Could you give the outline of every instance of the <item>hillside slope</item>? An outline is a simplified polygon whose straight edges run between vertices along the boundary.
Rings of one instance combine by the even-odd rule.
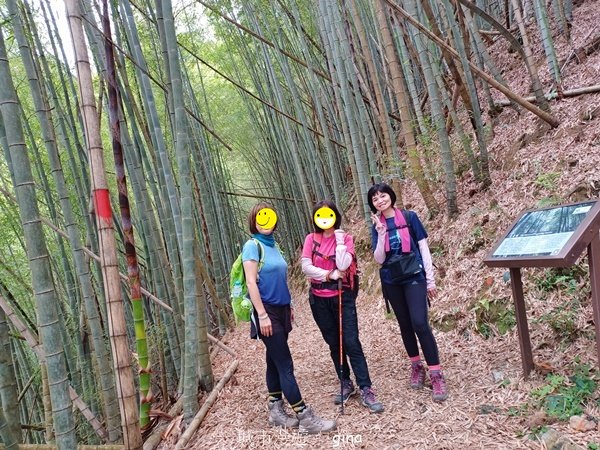
[[[358,309],[362,340],[377,393],[387,409],[383,415],[369,415],[356,400],[350,401],[342,417],[331,399],[338,386],[327,350],[311,316],[304,282],[298,282],[294,289],[297,323],[289,340],[303,397],[323,416],[338,417],[339,432],[326,436],[305,437],[267,427],[264,378],[265,367],[262,343],[249,340],[247,326],[241,326],[223,340],[236,351],[241,364],[232,381],[226,386],[189,447],[194,449],[257,448],[319,448],[410,449],[546,448],[539,438],[544,427],[551,427],[585,448],[600,444],[600,431],[575,432],[566,420],[555,422],[540,412],[544,396],[539,389],[550,385],[546,375],[553,372],[558,387],[562,375],[574,375],[576,368],[588,378],[585,365],[597,366],[587,263],[584,257],[575,270],[559,272],[539,269],[523,271],[531,337],[537,369],[528,380],[523,380],[510,288],[502,269],[490,270],[481,262],[500,232],[504,231],[522,209],[560,202],[575,201],[598,196],[600,185],[600,94],[590,94],[551,102],[552,113],[562,122],[559,128],[548,130],[530,113],[506,108],[494,121],[489,146],[493,186],[481,192],[467,171],[459,182],[459,216],[451,221],[441,217],[425,222],[438,271],[439,299],[433,303],[431,313],[450,390],[450,399],[441,405],[431,402],[430,390],[412,391],[407,386],[408,364],[396,321],[385,317],[366,225],[355,215],[345,227],[355,233],[363,277]],[[568,58],[573,49],[583,47],[600,35],[600,1],[586,1],[575,9],[571,44],[561,37],[555,39],[560,62]],[[563,91],[600,83],[600,51],[587,56],[573,59],[563,68]],[[524,66],[500,39],[492,48],[492,55],[512,89],[525,96],[529,85]],[[427,215],[416,187],[407,181],[404,198],[423,218]],[[543,84],[550,87],[550,78],[537,35],[531,33]],[[232,357],[222,351],[216,354],[216,378],[223,375]],[[600,415],[597,392],[584,405],[585,412],[598,419]],[[444,192],[441,180],[437,192]]]

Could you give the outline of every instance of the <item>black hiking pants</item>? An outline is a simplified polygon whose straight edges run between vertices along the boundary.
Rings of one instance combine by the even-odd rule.
[[[399,324],[402,338],[404,345],[409,357],[419,356],[419,350],[417,339],[421,346],[426,362],[428,366],[439,365],[439,357],[437,344],[428,320],[427,286],[425,281],[415,281],[407,284],[399,285],[392,285],[386,284],[383,286],[388,300],[391,305]]]
[[[343,349],[342,379],[350,379],[350,368],[347,362],[349,358],[359,388],[371,387],[371,381],[366,360],[359,337],[355,294],[350,291],[344,291],[342,295],[342,341]],[[339,319],[338,296],[330,297],[322,297],[311,294],[309,300],[312,313],[316,323],[320,330],[325,341],[329,347],[331,356],[338,378],[340,377]]]
[[[293,406],[301,402],[302,398],[294,373],[293,361],[288,343],[288,332],[279,331],[270,336],[260,336],[266,347],[266,382],[269,392],[282,392],[290,405]]]

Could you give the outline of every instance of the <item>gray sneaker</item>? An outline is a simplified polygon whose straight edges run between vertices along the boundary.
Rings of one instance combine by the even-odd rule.
[[[337,425],[336,420],[325,420],[316,415],[310,406],[307,406],[303,411],[297,414],[299,421],[299,433],[312,434],[325,433],[336,429]]]
[[[356,389],[353,383],[350,379],[342,380],[342,393],[337,393],[334,398],[334,404],[338,405],[342,403],[342,397],[344,402],[345,403],[352,395],[356,394]]]
[[[379,413],[384,411],[384,407],[382,403],[377,401],[374,390],[370,387],[361,388],[361,393],[362,405],[368,408],[370,412],[375,413]]]
[[[268,423],[272,426],[276,426],[286,428],[297,428],[299,425],[299,420],[295,417],[288,415],[284,408],[282,399],[275,401],[269,401],[268,404],[269,410],[269,414]]]

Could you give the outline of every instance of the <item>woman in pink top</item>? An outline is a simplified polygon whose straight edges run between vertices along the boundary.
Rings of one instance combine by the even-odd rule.
[[[335,397],[334,403],[339,405],[357,392],[350,376],[349,358],[361,395],[362,404],[372,412],[381,412],[385,409],[375,396],[359,336],[356,308],[357,285],[356,262],[353,238],[340,228],[342,218],[334,202],[325,200],[316,204],[312,212],[314,232],[306,236],[302,253],[302,271],[311,281],[309,300],[312,313],[325,341],[328,345],[337,376],[341,377],[342,392]],[[340,368],[338,289],[338,282],[342,279],[342,322],[343,350],[342,359],[343,363]]]

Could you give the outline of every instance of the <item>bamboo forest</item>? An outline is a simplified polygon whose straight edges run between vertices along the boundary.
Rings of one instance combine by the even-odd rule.
[[[521,210],[597,198],[600,191],[600,30],[600,0],[0,0],[0,449],[74,449],[387,448],[600,448],[600,407],[595,339],[600,313],[592,310],[587,252],[573,269],[525,270],[524,285],[528,303],[535,361],[533,376],[522,375],[517,328],[508,271],[483,267],[483,258]],[[249,323],[236,323],[230,300],[230,270],[250,235],[248,214],[259,201],[277,211],[277,247],[287,262],[296,324],[289,340],[297,377],[307,400],[323,418],[337,419],[337,434],[312,436],[268,427],[263,342],[249,339]],[[428,310],[448,382],[449,399],[439,404],[409,389],[404,372],[409,365],[394,316],[385,313],[377,262],[373,259],[371,185],[384,182],[394,190],[397,206],[416,211],[427,229],[439,295]],[[323,199],[338,206],[343,229],[353,234],[360,278],[358,314],[364,349],[384,412],[372,415],[355,400],[339,409],[330,398],[341,387],[307,301],[308,289],[300,264],[304,237],[314,229],[312,207]],[[550,429],[564,446],[557,447],[545,438]],[[538,412],[546,415],[537,422],[527,421]]]

